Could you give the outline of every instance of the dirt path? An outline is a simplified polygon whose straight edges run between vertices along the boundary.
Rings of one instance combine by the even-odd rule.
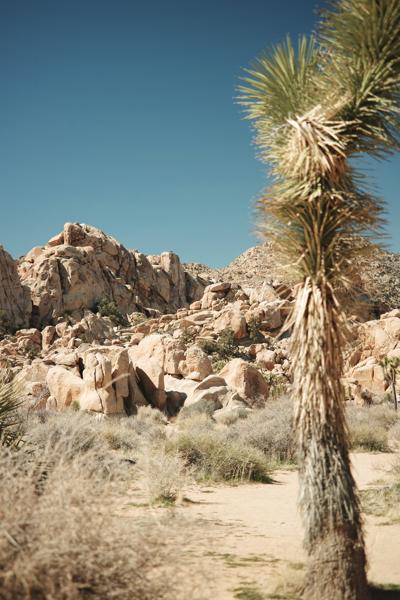
[[[259,600],[270,597],[291,598],[289,582],[299,581],[303,572],[305,556],[302,547],[302,529],[296,506],[298,485],[297,474],[294,470],[275,473],[276,483],[271,485],[251,484],[232,487],[228,486],[208,487],[190,490],[188,494],[190,502],[174,510],[195,521],[196,527],[187,534],[188,556],[202,565],[208,574],[210,584],[209,597],[215,600],[231,600],[236,597],[245,600]],[[366,533],[370,581],[381,584],[400,584],[400,525],[382,525],[382,519],[366,517]],[[353,456],[353,468],[359,487],[364,489],[378,479],[386,478],[393,460],[393,455],[358,454]]]

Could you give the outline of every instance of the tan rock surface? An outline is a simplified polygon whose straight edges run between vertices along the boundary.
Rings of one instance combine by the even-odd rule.
[[[235,389],[242,398],[247,402],[249,406],[262,406],[266,402],[268,397],[269,387],[266,381],[259,371],[251,364],[240,358],[235,358],[227,363],[224,368],[220,371],[219,376],[224,379],[228,385]]]

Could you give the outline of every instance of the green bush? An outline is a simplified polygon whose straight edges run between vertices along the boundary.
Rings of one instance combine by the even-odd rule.
[[[255,319],[251,319],[247,324],[248,336],[252,342],[263,341],[264,341],[264,336],[261,334],[260,329],[260,323]]]
[[[113,301],[108,298],[104,297],[98,301],[96,305],[94,310],[104,317],[108,317],[117,325],[127,325],[128,323],[126,318],[121,312]]]
[[[217,339],[218,340],[204,339],[200,341],[200,345],[204,352],[209,355],[215,355],[216,359],[228,360],[237,356],[238,352],[237,342],[234,336],[234,332],[228,328],[222,331]]]
[[[6,312],[5,311],[0,309],[0,339],[4,338],[7,335],[11,335],[14,333],[14,329],[11,325],[9,318]]]
[[[179,338],[180,343],[181,342],[185,349],[186,349],[196,341],[197,333],[189,328],[185,328],[182,332]]]
[[[289,387],[289,383],[287,378],[283,375],[278,374],[264,369],[259,369],[264,378],[267,382],[269,386],[269,390],[268,397],[271,401],[279,398],[288,392]]]

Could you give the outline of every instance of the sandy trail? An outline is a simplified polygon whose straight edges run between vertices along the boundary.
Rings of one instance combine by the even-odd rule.
[[[276,483],[271,485],[252,484],[229,486],[203,487],[189,490],[188,496],[191,502],[175,509],[184,516],[195,520],[196,528],[187,530],[188,556],[207,571],[210,584],[209,597],[218,600],[230,600],[237,598],[260,600],[272,592],[282,594],[274,597],[290,598],[290,588],[285,587],[288,581],[298,581],[304,568],[305,556],[302,547],[302,528],[296,505],[298,486],[298,479],[296,471],[282,471],[275,474]],[[382,525],[383,520],[375,517],[366,517],[366,537],[369,562],[369,579],[375,583],[384,584],[400,584],[400,525]],[[352,456],[353,470],[360,488],[364,489],[377,480],[386,478],[394,458],[393,454],[356,454]],[[266,595],[250,595],[251,590],[263,591]]]

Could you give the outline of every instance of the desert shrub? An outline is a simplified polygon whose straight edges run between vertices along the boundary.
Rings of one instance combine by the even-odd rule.
[[[400,418],[389,430],[388,434],[389,442],[397,448],[400,448]]]
[[[122,313],[114,302],[108,298],[104,297],[99,300],[94,308],[95,312],[98,312],[101,316],[105,317],[109,317],[116,325],[124,325],[128,324],[126,317]]]
[[[178,451],[187,467],[192,469],[195,476],[199,479],[218,481],[232,481],[237,482],[247,480],[270,482],[270,464],[264,454],[259,450],[243,442],[239,439],[229,439],[225,430],[218,430],[210,419],[205,419],[202,414],[200,418],[192,417],[182,421],[183,427],[177,432],[175,436],[168,439],[167,448],[171,451]]]
[[[279,398],[288,392],[289,387],[289,383],[287,378],[283,375],[266,370],[260,368],[259,370],[267,382],[269,386],[268,399],[273,400]]]
[[[383,404],[381,405],[365,407],[347,406],[346,414],[350,437],[350,447],[353,449],[362,449],[368,451],[378,451],[382,452],[389,451],[388,431],[398,420],[398,416],[392,407]]]
[[[179,341],[181,342],[185,349],[186,349],[196,341],[197,333],[196,331],[191,329],[192,328],[185,328],[179,337]]]
[[[164,445],[148,445],[142,447],[142,450],[138,458],[137,467],[141,477],[141,481],[144,486],[148,502],[151,504],[174,504],[182,494],[185,485],[187,481],[187,473],[182,459],[179,454],[172,452],[167,452]]]
[[[260,327],[260,322],[255,319],[251,319],[247,324],[248,336],[253,343],[264,340],[264,336],[261,334]]]
[[[85,468],[87,477],[93,476],[91,471],[95,471],[96,477],[121,481],[128,477],[127,464],[119,454],[111,452],[109,441],[102,433],[105,426],[105,422],[83,412],[67,411],[56,413],[31,413],[28,417],[25,427],[24,442],[23,450],[29,460],[34,461],[41,465],[41,469],[46,479],[61,459],[65,465],[79,459]]]
[[[22,421],[18,410],[21,404],[21,391],[17,381],[13,380],[10,381],[6,371],[0,374],[0,446],[4,446],[16,448],[21,444],[22,438]]]
[[[0,515],[2,530],[0,537],[0,597],[4,600],[56,600],[76,600],[84,598],[125,600],[183,599],[189,597],[185,576],[180,573],[182,561],[179,554],[182,541],[177,538],[177,523],[166,525],[147,520],[122,518],[115,508],[122,504],[110,482],[98,477],[96,469],[87,470],[87,459],[97,460],[96,452],[86,451],[84,463],[79,455],[65,463],[64,458],[47,447],[46,452],[53,455],[42,458],[55,464],[44,485],[38,485],[37,455],[27,462],[24,454],[1,451],[0,462]]]
[[[214,355],[218,359],[223,359],[228,360],[236,356],[238,352],[237,342],[234,336],[234,332],[228,328],[222,331],[216,340],[208,339],[203,339],[200,341],[200,345],[204,352],[210,355]]]
[[[11,335],[14,333],[14,329],[11,324],[10,320],[6,312],[5,311],[0,309],[0,339],[4,338],[7,335]]]
[[[400,522],[400,461],[397,457],[397,460],[394,464],[391,472],[392,480],[389,484],[365,490],[361,492],[362,504],[365,512],[378,516],[386,517],[390,522]]]
[[[139,408],[137,415],[119,419],[107,419],[103,420],[99,428],[101,434],[112,449],[127,451],[138,451],[143,444],[152,442],[157,443],[165,438],[165,426],[167,422],[163,414],[159,411],[150,407],[144,406]]]
[[[146,315],[140,312],[134,312],[129,315],[129,321],[132,326],[138,325],[145,322],[147,319]]]
[[[224,359],[216,358],[212,358],[211,362],[212,366],[213,373],[219,373],[225,366],[229,361],[230,360],[226,358]]]
[[[236,422],[228,431],[228,435],[231,439],[239,441],[246,446],[250,446],[262,452],[267,458],[270,463],[291,463],[295,462],[295,446],[293,428],[293,401],[288,397],[268,402],[264,409],[256,410],[249,414],[248,418]]]
[[[230,410],[224,410],[219,414],[217,419],[216,419],[218,423],[223,425],[230,426],[232,425],[241,419],[247,419],[249,412],[244,408],[234,408]]]

